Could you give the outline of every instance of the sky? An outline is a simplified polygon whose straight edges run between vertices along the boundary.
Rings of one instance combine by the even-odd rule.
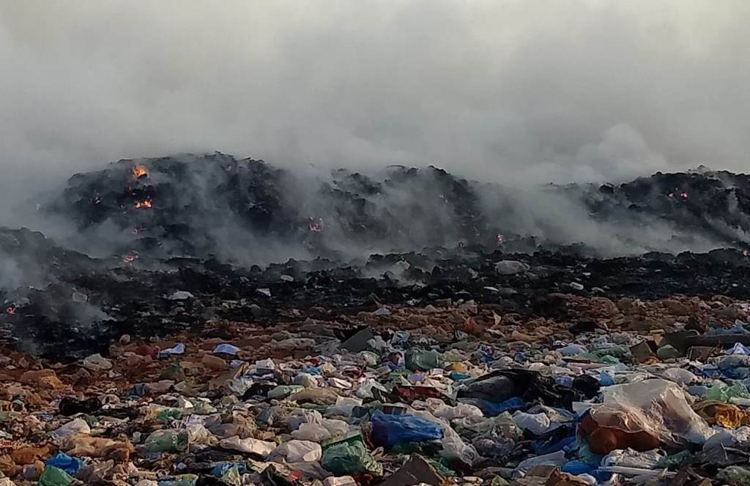
[[[627,1],[541,0],[223,1],[0,0],[0,171],[0,195],[19,197],[58,179],[123,158],[218,151],[261,159],[293,169],[301,166],[373,168],[394,164],[439,166],[468,177],[501,182],[618,181],[654,172],[687,169],[703,164],[715,169],[747,171],[750,151],[750,30],[744,25],[750,14],[748,0],[631,0]]]

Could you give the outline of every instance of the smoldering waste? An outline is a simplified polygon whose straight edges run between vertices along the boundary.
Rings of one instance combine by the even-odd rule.
[[[661,174],[618,186],[552,188],[588,208],[593,221],[660,221],[679,232],[679,244],[711,240],[717,248],[707,252],[653,252],[603,257],[595,246],[532,237],[512,221],[515,208],[497,218],[486,198],[486,186],[453,177],[442,170],[393,168],[383,179],[338,170],[303,189],[293,175],[260,162],[220,155],[122,161],[98,172],[73,176],[67,190],[39,210],[76,223],[80,239],[52,238],[28,229],[1,229],[0,327],[3,351],[0,361],[0,484],[233,484],[387,484],[744,484],[748,481],[750,381],[749,259],[742,239],[747,205],[745,176],[704,171],[688,174]],[[233,238],[251,244],[244,253],[230,244]],[[262,251],[273,242],[279,253]]]

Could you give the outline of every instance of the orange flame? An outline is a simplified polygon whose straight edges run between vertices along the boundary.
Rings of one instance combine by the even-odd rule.
[[[141,165],[137,165],[132,168],[132,174],[135,179],[148,175],[148,172],[145,166]]]
[[[681,194],[680,192],[680,197],[684,199],[687,199],[689,196],[690,195],[686,192],[682,192]]]
[[[309,231],[314,232],[319,232],[323,231],[324,226],[322,218],[310,218],[309,220],[308,227]]]
[[[123,262],[129,264],[134,262],[140,257],[136,254],[133,254],[129,255],[125,255],[123,258]]]
[[[150,199],[146,199],[142,201],[136,201],[135,204],[135,208],[139,209],[152,208],[153,203]]]

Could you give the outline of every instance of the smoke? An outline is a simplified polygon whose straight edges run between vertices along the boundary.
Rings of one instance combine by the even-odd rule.
[[[75,172],[122,158],[215,150],[269,160],[293,169],[308,165],[362,169],[397,164],[441,167],[468,177],[519,182],[620,180],[658,170],[684,169],[702,164],[739,171],[747,167],[750,96],[747,89],[750,73],[739,60],[750,40],[744,21],[750,13],[750,4],[743,1],[684,0],[613,2],[586,0],[558,2],[519,0],[460,2],[441,0],[389,0],[364,4],[342,0],[317,3],[224,1],[219,9],[211,2],[88,0],[70,3],[2,0],[0,4],[0,61],[4,67],[0,88],[0,132],[3,216],[9,221],[8,200],[21,198]]]

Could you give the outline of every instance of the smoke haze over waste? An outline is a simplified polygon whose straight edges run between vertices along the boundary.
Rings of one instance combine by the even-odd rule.
[[[0,83],[1,221],[14,218],[7,203],[75,172],[92,170],[105,160],[213,150],[261,158],[294,170],[311,164],[328,168],[343,167],[358,171],[396,164],[440,167],[465,177],[518,182],[620,181],[655,172],[683,170],[700,164],[737,171],[747,168],[750,70],[734,56],[750,43],[744,21],[750,12],[746,1],[682,1],[485,1],[471,2],[390,0],[363,5],[344,1],[301,5],[297,2],[224,2],[221,9],[210,3],[97,1],[82,0],[74,4],[0,1],[0,61],[5,69]]]

